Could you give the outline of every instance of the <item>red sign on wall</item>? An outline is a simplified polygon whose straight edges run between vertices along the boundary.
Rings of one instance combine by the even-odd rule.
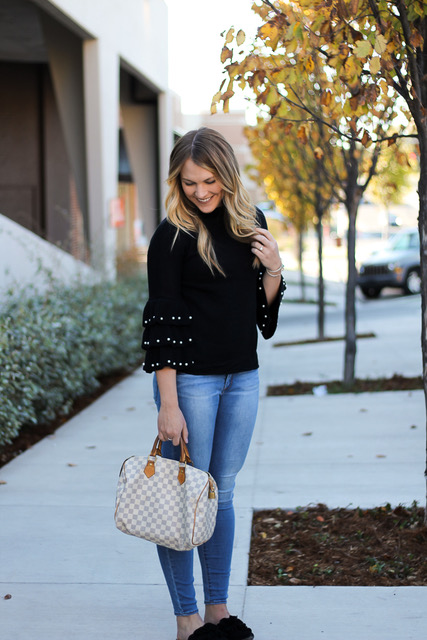
[[[125,213],[124,198],[121,197],[111,198],[109,205],[110,215],[110,223],[111,227],[116,228],[121,227],[125,225]]]

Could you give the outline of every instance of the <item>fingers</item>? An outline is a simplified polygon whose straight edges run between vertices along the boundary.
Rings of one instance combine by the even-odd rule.
[[[159,430],[158,432],[160,440],[165,441],[163,442],[169,441],[173,441],[174,445],[179,444],[181,436],[182,431],[173,428],[169,428],[166,430]]]
[[[271,239],[274,240],[274,239],[270,231],[261,227],[257,227],[255,233],[254,231],[254,235],[260,235]]]
[[[252,237],[252,241],[251,244],[252,248],[262,252],[266,250],[273,249],[277,246],[277,244],[274,238],[269,231],[260,228]]]
[[[180,443],[181,434],[187,444],[188,441],[188,432],[186,423],[183,415],[179,408],[177,408],[171,411],[166,410],[161,407],[158,416],[158,433],[159,437],[163,442],[170,441],[177,447]]]
[[[182,432],[182,436],[184,440],[185,443],[188,444],[189,438],[187,425],[185,424],[183,429]]]
[[[252,236],[251,249],[254,254],[258,257],[263,265],[267,268],[273,269],[279,266],[281,262],[278,246],[276,241],[269,231],[262,229],[258,229],[256,233]]]
[[[159,431],[159,437],[162,442],[170,441],[172,442],[174,446],[178,446],[180,444],[181,432],[179,433],[170,434],[171,429],[170,431],[169,429],[169,435]],[[186,442],[184,437],[184,441],[187,443],[188,439]]]
[[[262,253],[264,249],[268,247],[268,244],[269,240],[263,236],[259,234],[257,234],[252,237],[251,245],[252,249]]]

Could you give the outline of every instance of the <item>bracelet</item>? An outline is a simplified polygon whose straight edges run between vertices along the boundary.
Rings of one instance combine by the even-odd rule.
[[[276,273],[280,271],[283,271],[284,270],[284,266],[282,263],[279,268],[272,270],[273,269],[268,270],[272,272],[272,273]]]
[[[284,265],[282,264],[279,268],[274,270],[270,270],[267,268],[266,267],[266,272],[269,276],[273,277],[277,277],[281,276],[281,273],[284,269]],[[277,273],[278,272],[280,273]]]

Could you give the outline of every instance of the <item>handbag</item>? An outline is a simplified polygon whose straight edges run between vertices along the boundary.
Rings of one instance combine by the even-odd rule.
[[[180,551],[189,550],[209,540],[215,528],[218,503],[217,485],[211,474],[194,467],[183,438],[180,442],[181,450],[179,461],[169,459],[162,457],[162,442],[158,436],[148,457],[132,456],[124,461],[120,471],[116,496],[115,523],[118,529],[127,534],[136,536],[166,547]]]

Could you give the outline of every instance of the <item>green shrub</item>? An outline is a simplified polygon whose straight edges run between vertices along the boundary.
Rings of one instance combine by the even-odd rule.
[[[8,443],[17,436],[22,426],[50,421],[57,415],[67,414],[75,398],[93,391],[99,386],[98,377],[135,366],[141,359],[141,324],[142,310],[147,297],[146,280],[139,276],[113,282],[104,282],[94,285],[80,285],[68,288],[56,285],[46,294],[10,301],[0,314],[0,445]]]

